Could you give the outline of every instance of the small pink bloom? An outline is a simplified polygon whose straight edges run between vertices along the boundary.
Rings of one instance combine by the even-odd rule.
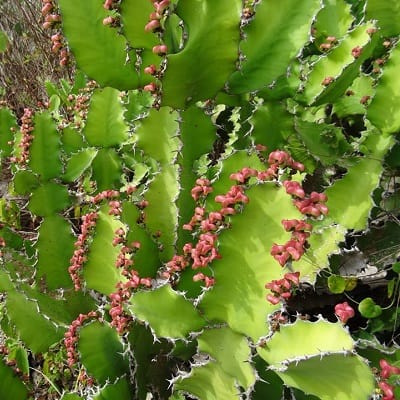
[[[335,313],[339,318],[341,322],[345,324],[347,320],[353,317],[354,317],[355,313],[353,308],[346,302],[342,303],[340,303],[335,306]]]

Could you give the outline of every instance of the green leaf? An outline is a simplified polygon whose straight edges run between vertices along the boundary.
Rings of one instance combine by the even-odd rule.
[[[16,362],[16,367],[20,369],[23,374],[29,374],[29,368],[28,353],[26,349],[21,345],[17,344],[16,346],[9,349],[9,352],[7,356],[8,360],[15,360]]]
[[[324,400],[342,400],[363,399],[371,395],[374,387],[374,379],[371,371],[365,362],[359,357],[353,355],[354,343],[349,333],[340,323],[332,323],[322,320],[315,322],[306,321],[298,319],[294,324],[281,325],[279,331],[275,332],[271,339],[267,341],[266,346],[257,350],[260,356],[270,364],[270,368],[274,370],[287,385],[292,386],[310,394],[315,395]]]
[[[28,391],[23,382],[19,379],[11,368],[5,365],[4,365],[3,361],[0,361],[0,396],[2,400],[26,400],[28,396]]]
[[[177,108],[185,108],[185,104],[191,104],[199,100],[203,100],[214,97],[218,91],[222,89],[227,78],[235,69],[239,40],[239,27],[242,2],[238,0],[180,0],[176,9],[177,15],[184,21],[185,29],[188,33],[188,38],[180,52],[168,55],[167,60],[168,66],[162,80],[162,104]],[[218,41],[218,46],[214,45]]]
[[[139,79],[135,69],[135,58],[127,62],[126,39],[118,33],[118,30],[108,26],[104,26],[102,22],[104,18],[109,14],[97,0],[88,0],[82,3],[80,0],[60,0],[58,4],[61,10],[63,27],[63,31],[68,41],[68,44],[72,50],[79,68],[85,72],[90,78],[96,80],[100,85],[114,87],[120,90],[132,89],[137,87],[139,83]]]
[[[380,32],[382,36],[395,36],[400,34],[400,3],[396,0],[388,0],[383,2],[379,0],[369,0],[366,4],[366,11],[365,9],[367,19],[377,19]]]
[[[331,293],[337,294],[342,293],[345,291],[346,287],[346,279],[341,276],[335,275],[331,275],[328,279],[328,287]]]
[[[178,239],[177,247],[180,249],[187,242],[192,238],[189,232],[182,230],[181,226],[189,221],[192,216],[195,203],[191,195],[191,190],[195,183],[197,176],[195,172],[196,162],[204,155],[212,151],[214,142],[216,138],[215,126],[213,125],[211,120],[200,108],[193,106],[181,113],[180,137],[182,145],[177,161],[180,166],[180,183],[181,189],[176,203],[179,211],[179,218]]]
[[[234,378],[238,385],[247,390],[255,384],[255,373],[249,361],[251,355],[249,345],[246,339],[243,335],[236,333],[227,327],[223,327],[215,329],[205,330],[198,338],[199,351],[207,353],[215,360],[216,360],[226,374]]]
[[[342,130],[332,125],[310,122],[296,119],[295,124],[295,128],[301,140],[314,158],[318,160],[324,165],[331,165],[336,164],[339,158],[343,156],[346,152],[351,153],[352,149],[342,132]]]
[[[397,262],[392,265],[392,270],[397,273],[400,274],[400,262]]]
[[[347,116],[357,114],[364,115],[366,112],[366,108],[364,104],[362,104],[362,100],[366,96],[372,97],[375,92],[373,87],[374,81],[370,76],[362,75],[355,79],[353,83],[349,89],[349,94],[351,93],[351,95],[347,95],[341,97],[336,101],[334,105],[333,111],[340,118],[349,117]]]
[[[308,39],[311,26],[314,16],[320,8],[320,2],[316,0],[307,0],[294,3],[290,0],[285,0],[278,2],[271,0],[265,0],[257,4],[255,11],[255,19],[243,28],[245,39],[240,44],[240,49],[246,59],[241,63],[239,70],[232,74],[228,83],[231,93],[243,93],[264,88],[285,72],[288,65],[297,55]]]
[[[64,393],[64,394],[61,399],[62,400],[82,400],[82,396],[81,398],[79,395],[72,393]]]
[[[220,233],[218,250],[223,258],[213,261],[212,266],[216,282],[212,289],[204,294],[200,306],[208,320],[226,321],[233,330],[240,332],[250,337],[255,341],[267,334],[266,315],[277,308],[266,301],[267,292],[264,285],[274,279],[280,279],[282,275],[282,269],[278,263],[270,254],[271,247],[275,243],[285,243],[289,238],[289,234],[285,232],[281,224],[282,219],[300,218],[298,212],[293,206],[290,198],[282,188],[277,188],[273,182],[252,187],[247,193],[249,200],[242,213],[231,217],[231,228]],[[215,195],[221,192],[215,189]]]
[[[350,5],[343,0],[323,0],[324,6],[318,14],[315,23],[316,34],[325,38],[332,35],[338,39],[345,35],[350,27],[354,19],[350,11]]]
[[[189,376],[177,381],[174,386],[174,390],[181,391],[190,393],[200,399],[214,400],[218,400],[222,399],[227,400],[238,400],[239,396],[238,389],[234,378],[225,373],[220,364],[211,360],[209,363],[203,366],[195,366],[191,371]]]
[[[361,230],[365,228],[368,216],[373,204],[371,196],[372,191],[377,187],[382,170],[382,159],[385,153],[389,150],[393,143],[393,138],[370,132],[366,141],[364,144],[370,152],[363,158],[359,158],[357,164],[349,167],[346,175],[331,186],[325,192],[328,197],[327,205],[329,209],[329,218],[349,229]]]
[[[334,101],[344,94],[346,90],[352,83],[359,74],[360,67],[365,60],[369,57],[376,43],[376,40],[371,39],[371,34],[367,31],[374,28],[373,23],[367,23],[356,27],[334,48],[327,54],[322,56],[313,64],[312,69],[307,79],[304,92],[298,99],[303,99],[309,104],[313,104],[317,105]],[[362,49],[361,53],[358,57],[354,57],[353,50],[358,47]],[[332,83],[324,84],[326,78],[332,79]]]
[[[46,352],[50,346],[60,341],[63,336],[65,330],[57,326],[47,317],[38,311],[38,307],[36,302],[27,299],[24,295],[14,292],[8,292],[6,303],[8,317],[13,325],[15,325],[17,331],[22,341],[35,353]]]
[[[205,322],[196,309],[193,304],[182,295],[174,291],[169,285],[165,285],[157,289],[150,291],[144,291],[136,293],[130,300],[131,304],[130,309],[133,314],[139,319],[148,323],[154,331],[157,336],[173,338],[185,338],[188,334],[199,330],[204,326]],[[176,313],[179,309],[179,315]]]
[[[381,315],[382,313],[382,308],[378,305],[375,302],[372,298],[368,297],[362,300],[358,305],[358,309],[362,316],[366,318],[375,318]]]
[[[55,122],[48,111],[44,112],[35,114],[34,121],[33,140],[29,150],[30,156],[29,165],[33,172],[39,175],[42,180],[47,180],[59,177],[62,170],[62,165],[60,157],[60,140],[58,132],[57,133]]]
[[[322,357],[318,356],[305,360],[297,361],[289,364],[285,372],[275,372],[284,380],[285,384],[299,389],[307,394],[306,399],[311,398],[307,395],[315,395],[318,399],[325,400],[342,400],[367,399],[373,394],[375,383],[373,376],[369,367],[361,358],[355,355],[334,354]]]
[[[115,291],[116,284],[125,279],[115,265],[118,255],[120,250],[118,246],[114,247],[112,243],[116,230],[123,227],[123,224],[116,218],[108,214],[109,208],[107,204],[100,209],[96,223],[95,231],[87,256],[88,260],[84,265],[83,274],[87,287],[107,295]]]
[[[63,149],[67,154],[72,153],[78,152],[79,151],[84,147],[86,146],[82,136],[79,132],[74,129],[70,127],[66,127],[62,130],[61,141],[62,141]]]
[[[13,180],[14,188],[17,194],[26,195],[31,193],[38,187],[40,183],[38,177],[28,170],[18,170],[15,174]]]
[[[268,147],[269,152],[282,147],[288,136],[295,133],[294,128],[294,117],[287,110],[285,106],[278,102],[266,102],[259,106],[251,117],[249,122],[253,125],[252,135],[254,138],[256,144],[262,144]]]
[[[264,360],[265,360],[271,365],[277,367],[281,365],[284,361],[293,360],[299,357],[311,356],[316,356],[322,353],[330,353],[348,351],[354,350],[354,343],[351,337],[344,327],[339,323],[333,323],[323,320],[315,322],[306,321],[298,319],[295,324],[285,325],[281,325],[279,332],[275,332],[264,348],[259,348],[258,352]],[[286,345],[290,342],[290,346]]]
[[[18,131],[18,126],[14,115],[9,109],[5,108],[0,108],[0,157],[7,157],[11,155],[13,147],[12,143],[14,140],[14,131]],[[0,36],[0,42],[1,40],[1,34]]]
[[[107,324],[96,321],[82,327],[79,332],[78,350],[80,354],[80,358],[82,363],[90,374],[102,385],[114,381],[125,374],[129,374],[129,363],[127,359],[124,355],[124,348],[120,338],[116,330]]]
[[[122,172],[122,164],[121,159],[115,149],[111,148],[101,148],[95,157],[92,162],[92,179],[96,182],[97,186],[97,191],[107,190],[120,187],[120,183]]]
[[[62,179],[67,182],[72,182],[79,178],[85,171],[85,170],[89,168],[98,151],[97,149],[89,148],[84,148],[80,152],[72,154],[70,158],[67,163],[65,173]]]
[[[72,282],[68,273],[68,269],[74,249],[74,239],[72,235],[71,225],[62,217],[58,215],[52,215],[45,218],[41,224],[39,230],[39,235],[37,243],[37,278],[45,283],[46,287],[50,290],[63,287],[72,287]]]
[[[127,379],[128,378],[121,378],[116,383],[112,384],[108,384],[103,388],[101,390],[99,394],[93,397],[93,400],[131,400],[132,396],[132,388]]]
[[[144,154],[158,161],[159,171],[150,183],[149,188],[145,194],[145,199],[150,203],[146,208],[146,224],[152,234],[161,233],[159,240],[163,245],[164,249],[161,255],[163,261],[168,261],[174,255],[174,246],[176,239],[176,229],[178,221],[177,208],[175,204],[175,200],[179,192],[178,179],[179,181],[178,168],[175,164],[176,154],[180,146],[179,139],[175,136],[177,135],[179,126],[177,122],[178,115],[168,107],[163,107],[159,110],[151,110],[147,118],[143,120],[137,131],[137,146],[146,153]]]
[[[123,211],[121,215],[121,221],[130,226],[126,238],[127,243],[131,243],[137,240],[140,244],[140,249],[136,250],[134,255],[135,269],[141,277],[155,277],[160,265],[159,248],[147,230],[136,222],[140,219],[140,213],[137,207],[131,201],[124,201],[122,205]]]
[[[90,146],[110,147],[119,145],[128,138],[128,127],[125,123],[123,117],[124,111],[120,97],[120,92],[115,89],[109,87],[102,89],[97,89],[92,95],[86,122],[83,132]]]
[[[398,112],[400,105],[400,84],[397,75],[400,64],[400,44],[398,43],[391,53],[389,60],[384,66],[382,75],[376,88],[376,93],[369,106],[367,112],[367,117],[371,122],[374,125],[384,133],[395,133],[399,131],[400,127],[400,113]]]
[[[5,32],[1,30],[0,31],[0,53],[2,53],[6,51],[8,46],[9,42],[8,38]]]
[[[149,21],[149,14],[154,12],[154,6],[151,2],[123,1],[120,9],[123,32],[131,47],[138,48],[150,49],[159,43],[157,35],[150,32],[146,32],[144,28]]]
[[[69,205],[70,201],[69,195],[67,187],[58,184],[53,182],[46,182],[33,191],[33,192],[28,205],[28,209],[35,215],[44,217],[49,216],[64,209]]]

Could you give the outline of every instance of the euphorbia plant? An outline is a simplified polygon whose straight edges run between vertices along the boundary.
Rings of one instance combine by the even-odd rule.
[[[11,163],[10,193],[22,196],[36,230],[34,240],[17,232],[21,220],[3,212],[1,289],[6,295],[2,329],[7,336],[14,336],[36,357],[53,346],[64,346],[66,367],[74,377],[85,377],[85,383],[59,389],[65,399],[93,398],[98,399],[196,398],[200,399],[279,398],[288,391],[299,400],[307,395],[328,399],[365,399],[374,392],[375,380],[367,360],[357,353],[357,344],[344,324],[353,316],[348,303],[331,304],[332,319],[291,313],[292,304],[303,284],[313,285],[333,254],[338,252],[348,230],[365,230],[373,203],[371,195],[379,183],[384,158],[393,145],[400,123],[396,114],[385,116],[381,109],[398,106],[398,95],[387,98],[399,63],[399,50],[393,38],[387,46],[378,28],[396,38],[400,31],[390,12],[371,0],[363,12],[343,1],[315,1],[292,2],[221,0],[138,1],[62,0],[44,3],[44,27],[55,31],[52,40],[54,52],[64,48],[60,64],[68,62],[70,50],[89,82],[58,86],[47,83],[50,100],[47,110],[26,111],[20,125],[7,107],[0,110],[2,161]],[[0,363],[0,392],[5,399],[25,399],[35,384],[18,379],[10,367]],[[378,381],[384,397],[389,395],[389,382]],[[385,58],[382,75],[372,65]],[[369,340],[365,348],[382,351]]]

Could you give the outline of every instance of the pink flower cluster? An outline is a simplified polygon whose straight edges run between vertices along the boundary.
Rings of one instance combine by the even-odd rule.
[[[98,319],[98,314],[94,311],[92,311],[87,314],[81,314],[72,322],[67,331],[64,335],[64,344],[66,348],[67,352],[67,362],[70,368],[77,362],[78,356],[76,349],[76,345],[78,341],[78,333],[77,335],[78,330],[83,324],[87,320],[92,318],[94,319]]]
[[[41,26],[45,29],[49,29],[53,28],[55,24],[61,22],[61,16],[56,13],[50,13],[53,11],[54,7],[52,0],[43,0],[42,14],[44,18],[44,22]],[[67,48],[63,44],[63,37],[59,32],[51,36],[52,46],[52,52],[59,53],[59,62],[60,66],[66,66],[69,61],[69,52]]]
[[[277,165],[281,168],[289,167],[290,169],[295,170],[302,172],[303,172],[305,168],[303,164],[299,162],[293,160],[293,158],[286,152],[281,150],[277,150],[270,153],[268,159],[268,163],[269,163],[271,167]]]
[[[278,280],[274,280],[266,284],[264,288],[271,290],[272,294],[267,294],[267,299],[271,304],[275,305],[279,303],[280,301],[284,301],[291,297],[292,292],[294,288],[298,287],[299,281],[300,272],[296,272],[292,273],[286,273],[283,278]]]
[[[165,11],[169,6],[170,2],[170,0],[165,0],[157,1],[159,0],[156,0],[152,1],[155,11],[151,13],[149,17],[150,21],[146,24],[145,29],[146,32],[153,32],[157,30],[161,29],[161,25],[160,21],[162,18]]]
[[[118,191],[114,190],[106,190],[99,193],[91,199],[92,203],[97,204],[104,200],[108,200],[116,198],[118,198],[120,194]]]
[[[201,198],[203,198],[213,191],[211,184],[209,180],[204,178],[201,178],[196,180],[196,186],[193,187],[191,191],[191,195],[194,200],[197,201]]]
[[[221,203],[222,207],[219,212],[223,215],[227,215],[228,214],[232,215],[236,213],[235,205],[239,204],[240,205],[246,204],[249,202],[249,198],[244,194],[244,189],[241,185],[236,185],[231,187],[229,191],[224,195],[217,195],[214,202]]]
[[[19,157],[11,157],[9,161],[24,165],[29,162],[29,151],[33,138],[32,131],[34,130],[33,123],[33,111],[29,108],[25,108],[23,114],[21,118],[21,126],[20,131],[22,135],[22,139],[18,146],[21,148],[21,153]]]
[[[288,242],[283,245],[274,244],[271,249],[271,254],[279,263],[282,267],[290,260],[298,261],[304,253],[306,249],[307,244],[307,240],[313,227],[310,224],[306,223],[302,220],[292,219],[294,220],[282,220],[282,224],[287,232],[292,231],[291,238]]]
[[[111,325],[115,327],[120,334],[124,333],[128,324],[131,320],[131,317],[125,313],[123,306],[126,301],[128,301],[132,294],[132,291],[142,285],[148,287],[152,286],[152,278],[140,278],[138,272],[130,268],[134,264],[131,255],[140,248],[140,242],[135,241],[126,246],[125,233],[124,229],[120,228],[115,231],[116,235],[113,240],[112,244],[115,246],[122,245],[116,261],[116,267],[121,269],[121,273],[127,278],[127,282],[119,282],[116,287],[117,291],[110,295],[111,303],[111,308],[109,312],[112,319]]]
[[[78,238],[74,245],[75,249],[74,253],[70,261],[70,265],[68,271],[74,284],[75,291],[81,289],[81,279],[79,273],[81,271],[83,263],[87,261],[85,254],[87,241],[91,230],[95,227],[98,215],[95,211],[90,213],[82,216],[81,234],[79,234]]]
[[[114,9],[116,5],[117,1],[115,0],[105,0],[105,1],[103,5],[104,9],[109,10]]]
[[[294,204],[301,213],[313,217],[319,217],[322,215],[328,215],[328,208],[325,203],[328,199],[324,193],[311,192],[311,193],[307,198],[299,199],[295,199],[293,202]]]
[[[379,387],[383,393],[382,400],[395,400],[394,386],[390,385],[387,381],[392,375],[400,375],[400,368],[392,365],[388,363],[385,359],[381,359],[379,362],[381,370],[380,374],[381,380],[378,384]]]
[[[353,308],[346,302],[342,302],[344,303],[340,303],[335,306],[335,313],[343,324],[345,324],[350,318],[354,317],[355,313]]]
[[[125,312],[124,305],[130,298],[134,289],[137,289],[141,285],[147,287],[152,287],[152,282],[151,278],[140,278],[137,271],[125,269],[123,273],[128,279],[126,282],[118,282],[115,292],[110,294],[111,306],[109,313],[112,319],[111,326],[115,327],[119,334],[123,334],[126,330],[126,328],[132,319],[132,317]]]

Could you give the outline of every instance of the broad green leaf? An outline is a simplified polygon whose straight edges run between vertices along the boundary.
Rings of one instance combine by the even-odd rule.
[[[37,277],[46,286],[48,290],[52,290],[58,288],[72,287],[72,282],[68,273],[68,269],[74,249],[74,239],[72,235],[71,225],[65,219],[58,215],[52,215],[45,218],[41,224],[39,230],[39,235],[37,243],[37,262],[36,266],[37,270]]]
[[[235,379],[229,375],[225,373],[220,364],[211,360],[210,362],[203,366],[194,366],[191,371],[189,376],[177,381],[174,386],[174,390],[192,394],[200,399],[214,400],[218,400],[222,399],[227,400],[238,400],[239,398],[238,390]]]
[[[6,366],[1,360],[0,362],[0,395],[1,399],[6,400],[26,400],[29,392],[21,380],[10,367]]]
[[[132,396],[132,388],[128,381],[128,378],[124,377],[124,378],[119,379],[116,383],[108,384],[101,389],[100,393],[94,396],[92,400],[131,400]]]
[[[16,122],[16,118],[10,110],[6,108],[0,108],[0,157],[7,157],[11,155],[13,147],[12,143],[14,140],[14,132],[18,130],[18,126]],[[1,30],[0,32],[0,42],[1,40]]]
[[[159,248],[149,233],[144,227],[140,226],[137,222],[140,217],[139,209],[130,201],[124,201],[122,205],[123,211],[121,215],[121,221],[129,226],[129,230],[126,237],[127,244],[137,241],[140,243],[140,249],[136,250],[134,255],[135,269],[141,277],[155,277],[160,265]]]
[[[346,280],[344,277],[336,275],[330,275],[327,282],[328,283],[328,287],[331,293],[337,294],[342,293],[346,290]]]
[[[317,356],[304,360],[294,362],[289,364],[285,372],[275,371],[287,385],[294,387],[299,389],[307,394],[306,399],[311,398],[307,395],[315,395],[318,399],[325,400],[362,400],[370,398],[374,392],[375,380],[369,367],[361,358],[355,355],[332,354],[324,357]]]
[[[382,308],[378,305],[375,302],[372,298],[368,297],[362,300],[358,305],[358,309],[361,315],[366,318],[375,318],[381,315],[382,313]]]
[[[245,57],[240,66],[238,71],[232,74],[228,83],[231,93],[242,93],[261,89],[266,87],[286,71],[288,65],[297,55],[309,38],[309,34],[313,18],[320,8],[320,2],[316,0],[307,0],[294,3],[290,0],[285,0],[278,2],[271,0],[265,0],[257,4],[255,11],[255,17],[248,25],[243,28],[245,38],[240,44],[240,50]]]
[[[350,5],[343,0],[323,0],[324,6],[318,14],[314,26],[315,27],[317,36],[324,36],[324,39],[329,36],[339,39],[346,34],[354,19],[350,11]]]
[[[145,154],[158,162],[159,171],[150,183],[149,188],[145,194],[145,197],[149,204],[146,208],[146,225],[154,235],[158,231],[161,235],[159,239],[163,245],[164,249],[161,255],[163,261],[167,261],[173,256],[176,237],[176,230],[178,219],[175,201],[179,191],[178,176],[178,168],[174,164],[180,145],[179,140],[176,136],[178,131],[177,113],[173,111],[168,107],[163,107],[159,110],[151,110],[147,118],[143,120],[137,131],[137,146],[146,153]]]
[[[255,341],[267,333],[266,315],[276,309],[266,299],[267,292],[264,285],[274,279],[280,279],[282,275],[282,269],[278,263],[270,254],[271,247],[275,243],[284,243],[291,237],[284,230],[281,224],[282,219],[299,218],[299,214],[293,206],[290,198],[282,188],[277,188],[273,182],[252,187],[246,194],[249,198],[249,204],[245,205],[243,212],[231,218],[231,228],[220,234],[218,250],[222,258],[214,261],[211,266],[216,280],[212,290],[206,292],[200,304],[208,320],[226,321],[232,329],[250,337]]]
[[[350,115],[359,114],[364,115],[367,109],[363,103],[362,105],[362,99],[368,98],[366,96],[372,97],[375,92],[373,85],[374,85],[374,80],[370,76],[362,75],[355,79],[353,83],[350,87],[348,93],[346,90],[346,95],[339,98],[334,104],[333,112],[340,118],[348,117]]]
[[[196,309],[193,304],[182,295],[174,291],[169,285],[165,285],[157,289],[150,291],[142,291],[135,294],[130,300],[131,304],[129,308],[134,315],[140,320],[147,322],[154,331],[157,336],[173,338],[185,338],[192,332],[198,331],[204,326],[205,322]]]
[[[219,90],[223,89],[224,84],[228,77],[235,69],[239,40],[239,28],[242,3],[240,0],[180,0],[176,9],[176,13],[183,21],[188,34],[183,50],[175,54],[167,55],[168,66],[162,80],[162,104],[177,108],[184,108],[186,104],[192,104],[199,100],[204,100],[214,97]]]
[[[22,345],[18,344],[15,346],[11,346],[11,349],[9,346],[9,351],[7,357],[10,360],[15,360],[16,362],[16,367],[20,369],[23,374],[29,374],[29,366],[28,353],[26,349]]]
[[[42,180],[47,180],[59,177],[62,170],[62,165],[60,157],[60,138],[56,129],[56,125],[49,112],[45,111],[45,112],[35,114],[34,121],[33,140],[29,150],[30,156],[29,165],[33,172],[39,175]]]
[[[199,351],[204,352],[209,354],[213,360],[216,360],[226,374],[234,378],[237,383],[246,390],[255,384],[255,373],[250,363],[250,352],[249,343],[243,335],[236,333],[226,326],[220,328],[206,330],[198,337]]]
[[[82,135],[76,130],[71,127],[65,127],[62,131],[61,135],[61,139],[63,147],[63,149],[67,154],[72,153],[78,152],[79,151],[84,147],[86,146]]]
[[[79,330],[78,350],[80,354],[80,359],[90,375],[94,377],[100,384],[104,385],[105,383],[114,381],[123,375],[129,373],[129,363],[127,359],[124,355],[124,348],[120,338],[116,330],[107,324],[96,321],[86,325]]]
[[[92,95],[86,122],[83,132],[90,146],[110,147],[119,145],[128,138],[128,127],[125,123],[123,118],[124,110],[121,102],[119,90],[108,87],[103,89],[97,89]]]
[[[63,178],[66,182],[72,182],[79,178],[91,164],[98,152],[98,150],[93,148],[84,148],[80,152],[72,154],[70,159],[68,160]]]
[[[8,38],[5,32],[1,30],[0,31],[0,53],[2,53],[6,51],[8,46],[9,42]]]
[[[23,342],[35,353],[46,352],[49,347],[62,339],[65,330],[56,325],[45,315],[39,312],[38,306],[36,302],[28,299],[22,294],[14,292],[8,292],[6,302],[7,314],[11,322],[15,327],[18,334]]]
[[[393,139],[390,137],[370,132],[366,142],[364,143],[369,152],[365,157],[359,158],[357,163],[353,166],[349,167],[346,175],[331,186],[325,192],[328,197],[327,205],[329,209],[329,218],[346,228],[358,230],[364,229],[370,211],[373,205],[373,201],[371,197],[372,191],[377,187],[383,167],[382,162],[383,157],[393,144]]]
[[[389,0],[385,1],[375,0],[368,0],[366,3],[366,10],[365,10],[367,19],[377,19],[380,32],[382,36],[395,36],[400,34],[400,3],[396,0]]]
[[[121,16],[121,21],[123,29],[123,32],[131,47],[136,48],[141,48],[150,49],[159,43],[157,34],[145,31],[145,26],[149,21],[149,17],[150,13],[154,12],[154,5],[149,1],[123,1],[120,8]]]
[[[375,27],[371,22],[357,26],[344,37],[342,41],[327,54],[322,56],[312,65],[312,69],[307,79],[304,92],[298,99],[303,99],[310,104],[321,104],[334,101],[344,94],[355,78],[359,75],[360,67],[365,60],[369,57],[376,43],[371,37],[371,33],[367,32]],[[360,48],[361,54],[355,57],[354,49]],[[325,83],[327,78],[331,81]]]
[[[121,158],[118,154],[114,148],[101,148],[96,155],[92,162],[92,178],[96,183],[97,187],[97,191],[107,190],[120,187],[120,183],[122,172],[122,167]]]
[[[264,360],[266,360],[270,365],[275,367],[284,366],[284,362],[290,362],[302,357],[309,357],[321,355],[321,353],[328,353],[351,351],[355,348],[353,340],[345,328],[339,323],[332,323],[322,320],[315,322],[306,321],[298,319],[295,324],[281,325],[279,332],[275,332],[271,339],[267,341],[266,346],[258,349],[258,352]],[[286,345],[290,342],[290,346]]]
[[[314,158],[320,161],[324,166],[336,164],[339,158],[347,153],[351,153],[353,149],[348,143],[340,128],[327,124],[304,121],[300,119],[295,119],[295,129],[301,141],[312,156]]]
[[[187,231],[182,230],[181,226],[189,221],[192,216],[195,204],[190,192],[195,183],[197,176],[195,172],[196,164],[200,157],[211,152],[213,148],[213,144],[216,138],[215,127],[210,119],[202,110],[197,107],[191,107],[181,113],[180,137],[182,145],[177,161],[180,166],[180,184],[181,188],[177,202],[177,206],[179,210],[178,247],[180,250],[186,242],[190,241],[191,237]]]
[[[384,66],[382,75],[376,88],[376,93],[369,106],[367,112],[367,117],[371,122],[374,125],[384,133],[395,133],[399,131],[400,127],[400,116],[399,112],[400,100],[400,85],[397,76],[400,65],[400,44],[398,44],[391,53],[389,60]]]
[[[33,192],[28,205],[28,209],[35,215],[44,217],[52,215],[57,212],[61,211],[69,205],[70,201],[69,195],[67,187],[58,184],[53,182],[46,182],[33,191]]]
[[[287,110],[285,106],[278,102],[265,102],[256,109],[250,120],[253,127],[252,134],[256,144],[262,144],[268,147],[269,152],[282,147],[285,142],[287,136],[294,134],[294,117]]]
[[[118,33],[118,30],[109,26],[104,26],[102,22],[104,18],[108,16],[108,12],[103,8],[102,3],[95,0],[89,0],[82,2],[79,0],[61,0],[58,2],[62,15],[63,31],[66,37],[80,69],[84,71],[90,78],[94,79],[103,86],[109,86],[114,87],[120,90],[132,89],[138,87],[139,79],[134,66],[136,60],[127,58],[126,45],[126,39]]]
[[[82,396],[81,398],[79,395],[72,393],[66,393],[62,396],[61,400],[82,400]]]
[[[115,236],[115,231],[123,226],[119,220],[108,214],[109,209],[108,205],[102,207],[98,213],[94,235],[87,254],[87,261],[84,265],[83,272],[84,279],[88,288],[96,290],[101,293],[108,295],[116,290],[116,284],[124,279],[121,273],[115,265],[120,250],[119,246],[113,246],[112,242]]]
[[[373,392],[374,382],[372,372],[363,359],[353,354],[354,343],[349,333],[340,323],[331,323],[321,319],[315,323],[298,319],[295,324],[281,325],[279,331],[275,332],[271,339],[267,342],[265,347],[257,349],[260,356],[270,364],[270,368],[274,370],[287,385],[292,386],[310,394],[315,395],[324,400],[340,400],[366,399]]]
[[[23,195],[29,194],[33,191],[38,187],[40,183],[38,177],[29,170],[18,170],[14,175],[13,182],[16,193]]]

